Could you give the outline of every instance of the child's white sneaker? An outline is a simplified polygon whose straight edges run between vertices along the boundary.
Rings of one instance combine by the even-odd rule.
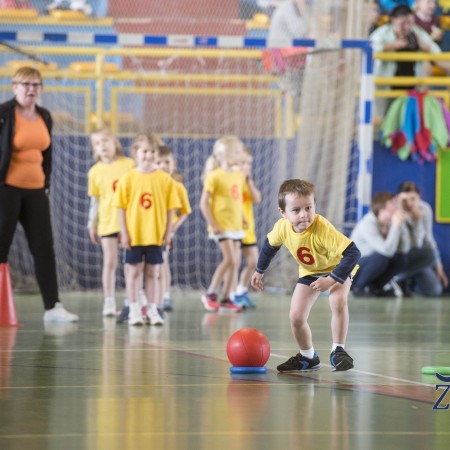
[[[140,306],[138,302],[134,302],[136,303],[130,303],[129,308],[129,316],[128,321],[129,325],[143,325],[144,323],[144,319],[143,319]]]
[[[104,301],[102,315],[106,317],[111,316],[115,316],[116,314],[116,302],[114,297],[106,297]]]
[[[44,313],[44,319],[43,317],[44,322],[58,322],[60,323],[75,322],[79,320],[79,317],[75,314],[71,313],[65,309],[61,303],[58,301],[52,309],[48,310]]]
[[[147,310],[147,316],[149,320],[151,325],[162,325],[164,324],[164,320],[160,315],[158,311],[157,306],[156,304],[150,304]]]

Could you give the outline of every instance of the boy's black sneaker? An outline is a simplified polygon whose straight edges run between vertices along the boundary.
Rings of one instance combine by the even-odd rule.
[[[353,368],[353,360],[341,346],[337,346],[335,350],[331,353],[330,357],[330,361],[332,366],[332,371],[345,371]]]
[[[320,365],[320,360],[316,352],[311,360],[299,353],[288,360],[288,361],[276,367],[279,372],[306,372],[318,370],[322,367]]]

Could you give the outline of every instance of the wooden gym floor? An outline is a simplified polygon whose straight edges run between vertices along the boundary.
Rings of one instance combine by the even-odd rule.
[[[276,366],[296,352],[288,321],[289,296],[253,295],[259,307],[241,314],[220,314],[204,312],[197,292],[176,291],[175,308],[162,327],[130,327],[101,317],[102,297],[97,293],[66,293],[61,297],[67,307],[80,315],[80,324],[42,324],[43,309],[39,297],[15,295],[20,328],[0,328],[0,450],[62,450],[81,449],[103,450],[166,449],[188,450],[359,449],[394,449],[447,450],[450,446],[450,410],[443,409],[450,401],[450,391],[435,410],[434,405],[444,388],[435,389],[438,381],[433,375],[422,376],[422,365],[450,366],[450,299],[350,299],[350,329],[346,349],[355,359],[355,368],[347,372],[331,372],[329,362],[330,338],[330,314],[327,297],[319,297],[310,319],[315,345],[323,364],[321,371],[301,375],[276,373]],[[226,350],[227,338],[236,330],[245,327],[259,328],[268,338],[272,346],[267,375],[230,376]]]

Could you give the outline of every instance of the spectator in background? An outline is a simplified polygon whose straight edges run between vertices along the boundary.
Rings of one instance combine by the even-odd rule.
[[[92,16],[92,6],[85,0],[55,0],[46,7],[49,12],[53,10],[69,10],[78,11],[88,16]]]
[[[395,278],[402,289],[405,296],[409,296],[413,293],[425,296],[432,297],[441,296],[444,287],[448,287],[449,282],[443,268],[438,249],[433,233],[433,212],[431,206],[421,199],[419,190],[416,184],[411,181],[405,181],[399,186],[398,193],[398,200],[407,215],[406,224],[410,234],[411,240],[411,249],[408,253],[407,263],[405,269]]]
[[[286,43],[290,43],[294,39],[298,39],[306,37],[310,32],[308,20],[309,12],[309,0],[286,0],[277,7],[272,16],[269,29],[268,42],[269,47],[277,48],[286,47]]]
[[[356,225],[350,237],[361,252],[361,258],[359,262],[359,269],[355,276],[352,287],[353,295],[358,296],[390,297],[396,295],[394,286],[384,289],[391,281],[393,277],[403,271],[406,266],[406,254],[410,247],[408,234],[404,225],[407,215],[402,209],[398,207],[394,196],[388,192],[382,192],[377,194],[372,198],[371,209]]]
[[[414,13],[408,5],[401,5],[394,8],[390,14],[390,22],[376,29],[369,37],[372,43],[375,52],[413,52],[440,53],[441,49],[423,29],[414,24]],[[419,61],[415,62],[405,61],[400,62],[394,61],[384,61],[376,59],[374,65],[374,75],[380,77],[409,76],[415,76],[420,77],[425,75],[427,71],[423,62]],[[384,99],[377,99],[375,103],[376,110],[375,114],[382,119],[389,103]],[[407,89],[413,86],[404,86],[403,89]],[[402,89],[402,87],[398,86],[395,89]]]
[[[32,8],[32,6],[28,0],[0,0],[0,9],[28,9]]]
[[[395,8],[390,12],[390,23],[382,26],[375,30],[370,36],[371,41],[375,52],[419,51],[429,53],[441,53],[440,48],[424,30],[414,24],[414,15],[412,10],[407,6],[402,5]],[[376,76],[423,76],[425,72],[423,62],[401,62],[376,60],[374,70]]]
[[[441,46],[443,39],[444,34],[442,29],[440,28],[440,24],[439,17],[435,15],[436,7],[436,0],[416,0],[415,5],[415,11],[414,13],[415,23],[428,33],[435,43],[436,42],[439,46]]]
[[[304,38],[310,35],[311,31],[310,4],[310,0],[285,0],[276,9],[272,16],[270,24],[267,42],[270,49],[263,52],[263,63],[265,70],[277,75],[277,79],[280,89],[289,92],[294,96],[298,96],[301,84],[303,69],[306,63],[306,53],[304,49],[297,47],[292,47],[292,40]]]
[[[440,22],[439,18],[435,13],[437,7],[436,0],[416,0],[415,5],[415,11],[414,15],[415,19],[415,24],[417,25],[427,32],[433,41],[440,47],[442,47],[444,37],[444,33],[440,26]],[[430,63],[445,71],[446,75],[450,74],[450,61],[438,61]]]

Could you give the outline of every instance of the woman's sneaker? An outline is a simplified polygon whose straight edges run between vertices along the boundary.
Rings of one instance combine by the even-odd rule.
[[[321,369],[320,360],[316,352],[312,359],[305,357],[299,353],[288,360],[288,361],[276,367],[279,372],[296,372],[298,371],[303,372],[307,372]]]
[[[65,309],[61,303],[58,301],[52,309],[48,310],[44,313],[44,319],[43,317],[44,322],[55,322],[62,323],[73,322],[77,322],[80,318],[75,314],[71,313]]]
[[[353,368],[353,360],[341,346],[337,346],[335,350],[331,353],[330,357],[330,361],[332,366],[332,371],[345,371]]]

